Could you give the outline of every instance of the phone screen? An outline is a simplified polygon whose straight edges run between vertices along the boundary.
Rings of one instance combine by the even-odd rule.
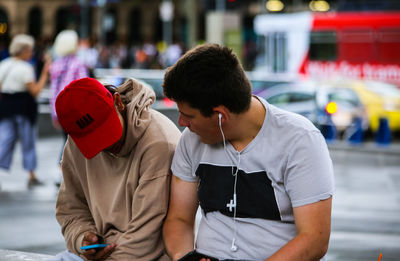
[[[79,249],[84,250],[97,249],[101,249],[107,246],[109,244],[95,244],[91,245],[83,246]]]

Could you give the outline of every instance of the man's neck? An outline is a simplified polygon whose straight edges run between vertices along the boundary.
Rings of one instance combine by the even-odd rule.
[[[263,125],[265,116],[266,110],[263,104],[257,98],[253,97],[252,98],[249,110],[237,116],[232,123],[232,138],[228,139],[232,145],[237,151],[241,151],[256,137]]]

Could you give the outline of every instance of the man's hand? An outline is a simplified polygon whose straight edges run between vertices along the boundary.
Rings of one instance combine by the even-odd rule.
[[[97,249],[84,250],[83,255],[89,260],[103,260],[107,258],[114,250],[116,246],[117,245],[113,243],[111,244],[106,246],[105,248],[101,249]],[[82,241],[82,246],[97,244],[101,243],[98,236],[92,232],[86,232]]]

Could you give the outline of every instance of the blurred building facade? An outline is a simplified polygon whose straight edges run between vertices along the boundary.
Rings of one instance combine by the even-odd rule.
[[[201,42],[216,42],[230,46],[242,56],[241,51],[247,56],[251,56],[256,37],[253,27],[254,18],[260,14],[271,12],[266,9],[269,3],[281,3],[281,9],[273,11],[279,13],[288,13],[310,10],[312,2],[326,2],[330,10],[365,10],[378,9],[387,10],[400,9],[400,1],[395,0],[235,0],[0,0],[0,51],[5,49],[13,35],[24,33],[34,36],[38,43],[45,42],[52,42],[57,33],[65,29],[73,29],[79,32],[80,38],[87,38],[104,45],[121,44],[128,46],[139,45],[147,42],[156,43],[163,41],[169,44],[179,42],[189,48]]]
[[[0,50],[5,50],[14,35],[22,33],[33,35],[39,44],[44,43],[48,45],[53,41],[58,32],[65,29],[73,29],[79,32],[80,38],[89,38],[92,42],[109,46],[115,44],[121,44],[127,46],[137,46],[147,43],[155,44],[163,41],[168,44],[179,43],[188,48],[205,41],[221,41],[218,43],[230,45],[223,41],[224,36],[231,41],[239,52],[242,45],[242,36],[252,37],[253,20],[256,15],[262,12],[266,1],[254,0],[249,1],[239,0],[1,0],[0,5]],[[227,14],[222,16],[214,16],[207,18],[212,12]],[[218,25],[213,22],[225,24],[229,26]],[[215,34],[221,34],[223,37],[216,37]],[[212,33],[207,33],[207,26]],[[206,39],[211,36],[215,38]],[[224,31],[229,30],[229,34]]]
[[[292,12],[308,10],[311,0],[168,0],[1,0],[0,5],[0,41],[7,41],[14,35],[20,33],[27,33],[32,35],[36,38],[53,38],[60,31],[67,28],[76,30],[84,37],[91,36],[109,43],[115,41],[123,41],[129,44],[145,41],[158,41],[163,39],[163,31],[166,31],[165,22],[160,15],[160,8],[163,3],[170,2],[173,8],[171,21],[172,25],[172,39],[183,41],[192,46],[197,40],[205,40],[206,34],[206,17],[207,13],[214,10],[218,11],[235,12],[240,14],[240,21],[242,26],[252,26],[252,19],[258,14],[267,12],[265,6],[267,2],[280,2],[284,4],[280,12]],[[332,10],[337,9],[345,10],[356,9],[393,9],[399,7],[399,1],[395,0],[326,0]]]
[[[91,36],[100,39],[102,34],[104,34],[107,42],[121,40],[140,41],[144,39],[156,38],[160,30],[159,6],[161,1],[141,1],[119,0],[121,1],[91,0],[2,0],[0,3],[0,22],[7,23],[7,29],[2,35],[3,39],[21,33],[26,33],[38,38],[54,38],[57,33],[64,29],[73,29],[77,31],[85,37]],[[179,8],[174,11],[180,12]]]

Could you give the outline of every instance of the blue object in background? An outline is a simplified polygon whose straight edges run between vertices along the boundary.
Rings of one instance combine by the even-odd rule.
[[[360,117],[357,117],[353,119],[353,122],[350,128],[346,131],[347,133],[347,139],[350,144],[355,145],[359,145],[362,143],[363,139],[363,135],[362,120]]]
[[[114,86],[118,86],[124,83],[124,79],[125,78],[116,76],[108,79],[107,78],[108,82],[107,83],[112,85]]]
[[[327,143],[331,143],[331,142],[335,141],[337,135],[337,131],[335,126],[332,120],[330,115],[326,115],[326,119],[324,123],[320,125],[320,130],[325,139]]]
[[[375,136],[375,142],[379,145],[381,145],[386,146],[390,144],[391,138],[391,132],[389,126],[389,122],[387,118],[380,118],[379,121],[379,126]]]

